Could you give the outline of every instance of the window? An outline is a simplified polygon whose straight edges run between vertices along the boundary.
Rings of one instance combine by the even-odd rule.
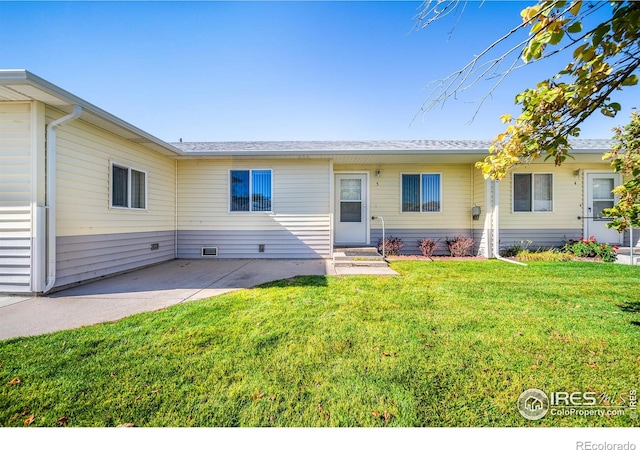
[[[553,200],[552,196],[553,174],[523,173],[518,173],[513,175],[513,212],[549,212],[553,210]]]
[[[146,173],[138,170],[123,166],[112,164],[111,193],[111,206],[117,208],[146,209]]]
[[[230,170],[230,211],[235,212],[272,212],[272,172],[269,168],[264,170]]]
[[[440,174],[433,174],[426,173],[422,174],[402,174],[402,212],[441,212],[441,178]]]

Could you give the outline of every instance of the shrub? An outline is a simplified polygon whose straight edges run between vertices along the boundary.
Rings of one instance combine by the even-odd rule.
[[[528,251],[529,247],[532,243],[531,240],[524,241],[520,240],[522,241],[512,243],[513,245],[505,249],[502,254],[503,257],[514,257],[518,256],[522,252]]]
[[[617,258],[616,252],[619,247],[606,244],[598,243],[594,236],[590,236],[589,239],[582,238],[577,241],[570,240],[567,244],[565,244],[562,250],[577,257],[594,258],[598,257],[605,262],[615,262]]]
[[[471,237],[458,236],[454,238],[447,237],[445,241],[449,249],[449,251],[452,257],[460,257],[467,256],[470,249],[474,246],[474,241]]]
[[[423,256],[431,258],[436,248],[438,242],[428,238],[424,238],[418,241],[418,246]]]
[[[400,251],[403,247],[403,243],[402,239],[398,237],[389,236],[385,238],[384,246],[384,250],[385,256],[394,256],[399,255]],[[381,252],[383,248],[382,239],[378,240],[378,251]]]

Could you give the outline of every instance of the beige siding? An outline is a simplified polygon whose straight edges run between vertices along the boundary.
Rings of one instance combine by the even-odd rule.
[[[559,167],[549,164],[533,164],[517,168],[513,173],[553,173],[553,212],[513,212],[513,198],[512,177],[509,175],[500,182],[499,202],[500,214],[500,229],[582,229],[582,220],[577,218],[583,215],[583,195],[584,181],[582,173],[574,174],[579,170],[602,170],[608,172],[612,170],[608,163],[599,164],[589,163],[577,164],[567,163]]]
[[[57,132],[57,236],[71,236],[168,231],[175,229],[175,162],[171,159],[85,123],[80,119],[61,126]],[[127,210],[110,208],[110,165],[112,161],[147,173],[147,210]],[[57,113],[47,109],[47,121],[60,117]]]
[[[469,164],[421,164],[399,165],[365,166],[347,166],[337,165],[333,168],[337,172],[358,172],[367,171],[370,175],[370,214],[384,217],[386,227],[390,229],[472,229],[471,207],[473,206],[472,193],[473,166]],[[441,212],[435,213],[411,213],[401,212],[401,177],[402,173],[440,173],[442,186],[442,203]],[[372,229],[381,228],[381,223],[374,220],[371,224]],[[376,178],[375,173],[379,168],[380,176]]]
[[[178,228],[182,237],[180,244],[181,257],[197,257],[201,246],[208,245],[226,248],[226,253],[221,249],[220,256],[251,257],[293,257],[328,256],[330,244],[330,165],[328,161],[318,160],[224,161],[200,160],[184,160],[179,162],[179,197]],[[272,213],[241,213],[229,211],[229,175],[231,169],[271,169],[273,186]],[[266,245],[265,254],[256,254],[260,242]]]
[[[57,241],[57,259],[56,288],[169,260],[175,258],[176,162],[171,159],[84,122],[81,118],[64,124],[57,129],[57,205],[56,209]],[[147,179],[147,206],[145,210],[110,208],[111,166],[112,162],[146,172]],[[47,108],[47,122],[62,116],[60,112]]]
[[[481,209],[481,214],[479,220],[472,220],[473,228],[476,230],[482,230],[484,227],[484,222],[488,212],[487,195],[487,179],[486,181],[480,170],[474,169],[472,170],[473,177],[473,184],[472,195],[473,197],[472,206],[479,206]]]
[[[27,103],[0,103],[0,292],[29,292],[31,284],[31,251],[32,247],[31,232],[31,199],[32,195],[31,172],[32,168],[31,159],[32,154],[31,131],[31,105]]]
[[[30,181],[31,167],[31,108],[29,103],[0,103],[0,206],[29,206],[31,201],[31,185]]]

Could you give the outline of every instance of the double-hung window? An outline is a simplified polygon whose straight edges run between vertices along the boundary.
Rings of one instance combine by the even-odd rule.
[[[113,163],[111,167],[111,206],[115,208],[146,209],[147,201],[147,188],[146,173],[132,168]]]
[[[272,169],[263,169],[259,170],[230,170],[230,211],[235,212],[272,212]]]
[[[421,174],[402,174],[401,199],[402,206],[401,207],[402,212],[441,212],[441,175],[436,173],[423,173]]]
[[[549,212],[553,211],[553,175],[546,173],[517,173],[513,175],[513,212]]]

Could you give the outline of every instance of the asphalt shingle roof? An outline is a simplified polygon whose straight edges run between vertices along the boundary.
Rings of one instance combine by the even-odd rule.
[[[265,154],[326,154],[409,153],[486,153],[491,143],[489,140],[382,140],[378,141],[259,141],[237,142],[180,142],[170,144],[188,154]],[[611,147],[611,141],[606,139],[578,139],[572,141],[574,152],[581,153],[603,152]]]

